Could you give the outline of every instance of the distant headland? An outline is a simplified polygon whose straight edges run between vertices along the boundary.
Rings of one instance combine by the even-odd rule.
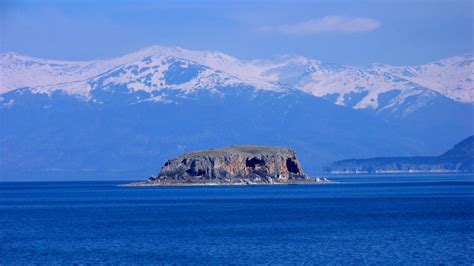
[[[439,156],[396,157],[382,157],[366,159],[352,159],[337,161],[324,167],[325,174],[379,174],[402,173],[474,173],[474,136],[470,136],[457,144],[451,149]]]
[[[330,181],[324,178],[310,178],[305,175],[294,151],[290,149],[281,147],[251,146],[232,146],[212,150],[198,151],[187,153],[166,162],[157,176],[151,176],[147,181],[129,184],[125,186],[172,186],[227,185],[294,184],[304,184],[329,183]]]

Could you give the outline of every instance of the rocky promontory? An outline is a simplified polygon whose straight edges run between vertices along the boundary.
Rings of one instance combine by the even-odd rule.
[[[426,174],[433,173],[450,173],[465,174],[474,173],[474,136],[470,136],[455,145],[449,150],[438,156],[395,157],[383,157],[364,159],[350,159],[338,161],[326,166],[324,170],[326,174],[397,174],[420,173]]]
[[[202,151],[198,151],[187,153],[166,162],[157,176],[151,176],[148,181],[131,184],[128,186],[183,185],[241,185],[264,184],[290,184],[325,183],[330,182],[326,179],[318,179],[308,178],[304,173],[294,151],[290,149],[282,147],[248,146],[232,146],[217,149]]]

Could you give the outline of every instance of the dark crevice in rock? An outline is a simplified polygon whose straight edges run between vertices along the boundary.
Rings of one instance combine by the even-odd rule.
[[[191,176],[204,176],[206,173],[206,171],[200,169],[194,170],[196,169],[189,169],[185,171],[187,172],[185,173],[187,173]]]
[[[299,173],[299,167],[297,163],[290,158],[287,158],[286,163],[287,168],[290,173],[297,174]]]
[[[247,159],[246,162],[246,167],[249,167],[255,169],[255,168],[263,166],[265,162],[264,161],[254,157],[255,158]]]

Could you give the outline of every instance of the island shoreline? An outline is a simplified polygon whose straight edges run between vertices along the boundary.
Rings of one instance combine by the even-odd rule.
[[[117,185],[117,186],[122,187],[200,187],[204,186],[215,187],[240,186],[270,186],[299,185],[316,185],[333,184],[337,182],[335,182],[326,178],[314,178],[307,180],[303,181],[297,181],[293,180],[289,182],[274,182],[270,183],[260,182],[185,182],[175,182],[177,181],[169,182],[163,182],[143,181]]]

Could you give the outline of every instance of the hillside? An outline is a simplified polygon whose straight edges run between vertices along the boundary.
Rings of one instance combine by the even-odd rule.
[[[354,159],[337,161],[325,167],[325,172],[331,174],[366,174],[389,173],[474,173],[474,136],[470,136],[457,144],[451,149],[439,156],[425,157],[416,156],[414,157],[384,157],[365,159]]]

